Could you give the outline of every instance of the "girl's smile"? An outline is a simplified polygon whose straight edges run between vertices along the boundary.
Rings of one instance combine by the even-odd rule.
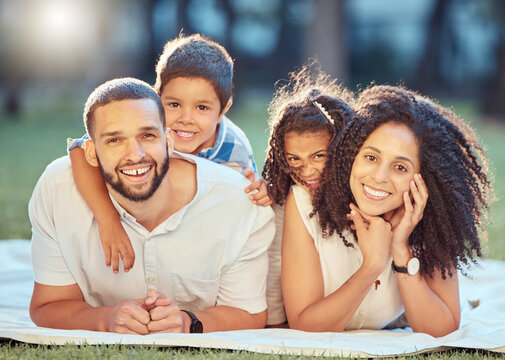
[[[300,183],[297,179],[293,178],[294,182],[302,186],[307,190],[315,190],[320,184],[320,179],[326,163],[328,145],[330,140],[330,136],[327,131],[323,130],[315,132],[305,132],[301,133],[293,131],[288,133],[284,136],[285,152],[286,160],[288,164],[299,178],[305,182],[305,184]]]

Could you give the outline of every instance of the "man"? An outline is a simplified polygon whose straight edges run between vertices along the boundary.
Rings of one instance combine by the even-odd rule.
[[[248,182],[242,175],[226,167],[189,155],[172,153],[173,141],[164,123],[164,110],[158,95],[145,83],[135,79],[127,78],[113,80],[98,87],[89,97],[84,110],[86,129],[91,139],[86,145],[86,160],[100,170],[138,259],[131,271],[119,274],[108,271],[103,259],[97,224],[90,210],[76,189],[68,157],[59,158],[49,165],[37,184],[29,204],[29,213],[32,224],[32,256],[35,283],[30,308],[31,319],[38,325],[46,327],[144,334],[160,332],[204,332],[264,327],[266,320],[265,290],[268,267],[267,249],[274,235],[273,213],[271,209],[252,205],[243,189]]]

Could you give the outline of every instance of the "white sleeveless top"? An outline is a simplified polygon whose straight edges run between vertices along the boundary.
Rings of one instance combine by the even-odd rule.
[[[326,297],[341,287],[359,268],[363,261],[362,254],[356,241],[351,233],[347,230],[344,234],[348,242],[354,244],[354,248],[345,246],[339,235],[335,233],[330,237],[323,238],[318,216],[309,217],[313,209],[311,201],[311,195],[305,191],[302,187],[295,185],[292,189],[298,210],[309,233],[312,237],[319,256],[324,284],[324,296]],[[382,329],[401,315],[404,310],[396,278],[391,267],[387,265],[378,278],[380,284],[376,281],[371,287],[368,293],[346,326],[345,330],[365,329]]]

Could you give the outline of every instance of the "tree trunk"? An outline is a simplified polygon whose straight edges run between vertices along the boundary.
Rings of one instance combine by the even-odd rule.
[[[348,50],[346,42],[346,18],[347,20],[345,5],[343,0],[314,0],[316,13],[314,18],[307,30],[305,45],[305,58],[317,57],[324,71],[342,81],[346,80],[348,73]]]
[[[419,63],[414,82],[414,87],[423,92],[428,92],[434,86],[438,87],[443,83],[441,74],[440,73],[440,54],[442,47],[442,39],[443,29],[447,18],[447,14],[451,0],[436,0],[434,7],[433,12],[430,18],[427,30],[427,34],[423,54]]]
[[[499,32],[498,36],[499,38],[496,51],[497,61],[497,67],[496,71],[492,77],[483,101],[484,109],[483,108],[485,114],[493,118],[501,121],[505,121],[505,39],[505,4],[499,0],[495,5],[496,6],[497,18]]]

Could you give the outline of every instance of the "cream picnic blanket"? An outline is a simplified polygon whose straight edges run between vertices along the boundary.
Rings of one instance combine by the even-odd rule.
[[[471,278],[460,277],[462,317],[460,329],[442,338],[434,338],[426,334],[412,333],[409,328],[392,331],[384,330],[378,331],[364,330],[341,333],[311,333],[287,329],[269,329],[236,331],[201,334],[168,334],[140,336],[77,330],[59,330],[37,327],[31,322],[28,312],[33,283],[30,255],[30,243],[26,240],[1,240],[0,245],[0,337],[35,344],[63,344],[67,343],[84,344],[129,344],[167,346],[184,346],[243,350],[264,353],[318,355],[335,356],[391,356],[443,350],[453,348],[483,349],[498,352],[505,352],[505,262],[489,260],[483,261],[480,267],[473,270]],[[479,301],[479,306],[472,307],[469,301]]]

